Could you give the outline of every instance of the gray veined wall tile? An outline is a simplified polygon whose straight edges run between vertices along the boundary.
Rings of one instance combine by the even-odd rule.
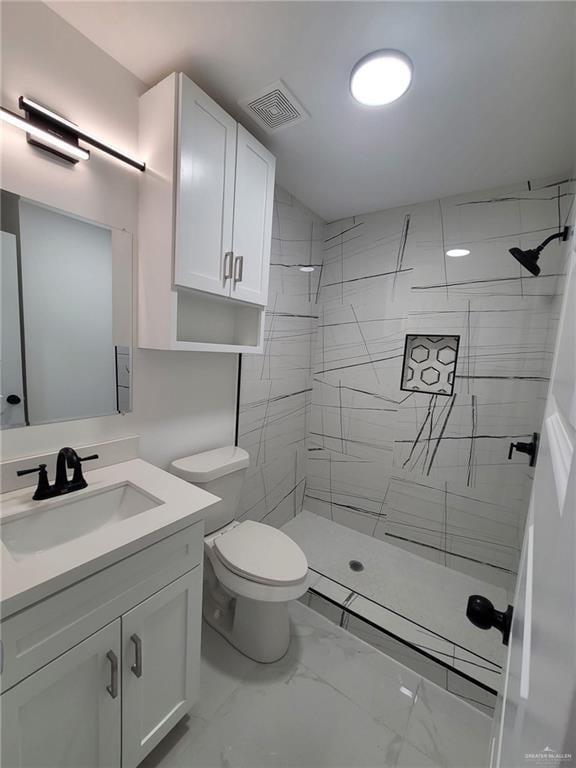
[[[301,510],[305,483],[305,448],[312,394],[311,363],[317,323],[317,308],[315,304],[323,252],[324,222],[278,186],[275,193],[268,307],[265,316],[264,355],[243,355],[239,409],[239,444],[249,452],[251,461],[241,501],[239,518],[258,520],[279,527]],[[299,266],[316,265],[315,272],[300,272]]]
[[[542,259],[542,276],[533,279],[508,254],[509,247],[533,245],[562,225],[574,200],[574,181],[548,179],[344,219],[325,226],[324,263],[318,293],[318,328],[313,349],[313,391],[309,418],[305,506],[316,513],[493,584],[509,586],[517,566],[529,492],[533,473],[522,459],[507,460],[508,442],[531,434],[540,427],[553,349],[566,255],[561,245],[547,250]],[[460,335],[460,344],[453,397],[402,392],[400,386],[405,334]],[[447,258],[444,251],[455,246],[470,248],[471,254],[466,258]]]

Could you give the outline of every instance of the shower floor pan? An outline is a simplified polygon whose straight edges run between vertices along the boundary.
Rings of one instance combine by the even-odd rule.
[[[496,694],[500,687],[505,656],[500,634],[496,630],[482,631],[471,625],[465,614],[468,597],[473,594],[485,595],[500,610],[507,608],[507,595],[504,589],[463,574],[304,510],[282,528],[305,552],[314,575],[309,592],[302,598],[303,602],[415,671],[489,713],[493,710]]]

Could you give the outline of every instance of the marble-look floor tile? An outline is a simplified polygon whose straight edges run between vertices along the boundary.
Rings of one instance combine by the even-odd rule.
[[[435,763],[446,768],[484,768],[488,763],[488,750],[492,720],[456,697],[451,696],[436,686],[423,680],[418,690],[417,700],[413,709],[406,734],[406,739]]]
[[[408,743],[406,741],[401,747],[396,768],[437,768],[439,764],[435,762],[431,759]]]
[[[300,664],[293,669],[271,679],[270,670],[262,670],[249,685],[240,686],[201,733],[192,748],[182,755],[181,765],[187,768],[286,768],[322,766],[328,768],[373,768],[377,766],[396,766],[401,740],[395,733],[378,723],[325,680]]]
[[[299,661],[314,673],[324,679],[373,718],[402,736],[405,732],[420,680],[420,676],[374,648],[336,626],[322,616],[313,619],[308,612],[301,611],[301,606],[293,606],[292,615],[294,622],[295,641],[293,650]]]
[[[471,709],[463,723],[464,733],[453,735],[456,709],[466,705],[373,648],[300,603],[293,603],[290,608],[293,627],[291,647],[285,657],[276,663],[263,665],[248,660],[204,624],[200,702],[141,764],[142,768],[395,768],[468,765],[460,753],[465,743],[468,755],[480,753],[488,719]],[[436,761],[426,736],[430,730],[441,759]]]

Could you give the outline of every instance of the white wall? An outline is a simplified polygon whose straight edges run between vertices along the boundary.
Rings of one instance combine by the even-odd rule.
[[[54,450],[66,444],[80,445],[130,434],[140,434],[142,457],[163,466],[176,456],[233,441],[234,423],[236,356],[230,355],[134,350],[134,412],[125,416],[114,416],[10,430],[1,434],[3,458],[9,458]],[[2,105],[16,111],[18,96],[25,94],[63,113],[68,118],[99,133],[111,143],[137,155],[137,99],[146,86],[41,3],[4,2],[1,7]],[[104,224],[137,232],[138,172],[94,150],[89,161],[70,167],[27,145],[23,132],[3,125],[1,183],[5,189]]]

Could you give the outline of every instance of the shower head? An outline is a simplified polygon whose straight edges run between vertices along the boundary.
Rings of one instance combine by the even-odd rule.
[[[516,247],[510,249],[509,252],[518,262],[534,276],[540,275],[540,268],[538,264],[538,260],[541,252],[550,242],[556,239],[561,239],[564,243],[568,240],[571,234],[571,228],[567,225],[563,230],[550,236],[543,241],[537,248],[524,250]]]
[[[538,276],[540,273],[540,268],[537,262],[538,262],[540,251],[539,249],[524,250],[515,247],[509,250],[510,254],[524,267],[534,276]]]

